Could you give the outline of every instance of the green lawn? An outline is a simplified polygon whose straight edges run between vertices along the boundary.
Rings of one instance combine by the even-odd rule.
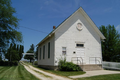
[[[67,77],[69,76],[80,75],[84,74],[86,72],[80,71],[59,71],[49,70],[41,68],[36,65],[34,65],[34,67],[35,67],[41,70],[54,74]],[[33,66],[33,65],[31,64],[33,63],[24,62],[26,63]]]
[[[83,78],[73,79],[74,80],[120,80],[120,74],[112,74],[108,75],[103,75],[90,77]],[[37,67],[39,66],[33,66],[41,70],[54,74],[64,76],[66,77],[76,75],[81,75],[85,73],[85,72],[80,71],[76,72],[70,72],[58,71],[48,70],[41,68]],[[27,64],[32,65],[31,63],[27,63]]]
[[[69,76],[80,75],[84,74],[86,72],[80,71],[59,71],[49,70],[41,68],[36,65],[35,64],[34,67],[35,67],[41,70],[54,74],[67,77]],[[33,63],[25,62],[26,64],[31,65],[33,66],[32,64]]]
[[[120,80],[120,74],[112,74],[108,75],[103,75],[90,77],[83,78],[75,79],[73,80]]]
[[[78,71],[57,71],[51,70],[47,70],[48,72],[58,75],[68,77],[68,76],[81,75],[85,73],[86,72]]]
[[[4,66],[0,66],[0,80],[40,80],[38,79],[28,72],[23,66],[19,64],[18,66],[13,66],[9,67],[11,66],[8,67]]]

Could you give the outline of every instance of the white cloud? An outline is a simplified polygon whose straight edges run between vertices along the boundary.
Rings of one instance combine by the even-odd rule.
[[[44,8],[41,6],[40,9],[41,10]]]
[[[71,14],[71,10],[73,13],[75,10],[80,7],[80,2],[81,0],[69,0],[69,2],[66,2],[66,0],[65,1],[57,1],[57,0],[43,0],[41,1],[42,3],[40,7],[40,10],[43,10],[43,11],[41,11],[42,13],[39,14],[43,14],[44,13],[45,15],[43,17],[46,16],[46,17],[51,17],[52,16],[52,19],[53,17],[65,17]],[[48,13],[45,13],[47,11],[48,12],[51,13],[51,14],[48,15]],[[52,14],[53,12],[54,14]],[[56,14],[55,16],[54,14]],[[54,16],[51,15],[54,15]],[[45,11],[45,12],[44,11]]]
[[[114,9],[112,7],[108,7],[108,8],[103,9],[103,12],[110,12]]]
[[[120,23],[116,28],[116,29],[120,34]]]
[[[54,0],[45,0],[44,4],[47,5],[51,4],[53,1]]]

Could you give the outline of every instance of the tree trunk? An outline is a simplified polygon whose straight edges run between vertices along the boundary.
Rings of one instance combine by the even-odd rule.
[[[31,62],[32,58],[31,60],[30,58],[30,64]]]

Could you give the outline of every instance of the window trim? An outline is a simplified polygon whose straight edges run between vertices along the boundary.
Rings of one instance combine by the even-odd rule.
[[[85,47],[85,42],[77,41],[75,41],[75,47],[78,48],[80,47],[83,48]],[[84,46],[77,46],[77,44],[82,44]]]
[[[76,47],[84,47],[84,44],[80,43],[76,43]]]
[[[67,47],[62,47],[62,55],[67,55]],[[64,51],[63,48],[66,48]],[[65,52],[65,53],[64,54],[64,52]]]

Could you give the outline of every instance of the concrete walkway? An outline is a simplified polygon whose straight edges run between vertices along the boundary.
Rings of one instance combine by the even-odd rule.
[[[72,76],[68,76],[71,78],[76,78],[89,77],[94,76],[101,75],[114,74],[120,74],[120,71],[116,71],[104,70],[97,70],[93,71],[86,71],[86,73],[82,75]]]
[[[39,79],[42,80],[72,80],[66,77],[63,77],[53,74],[46,72],[42,70],[36,68],[30,65],[26,64],[23,62],[22,63],[26,70],[35,76]]]

